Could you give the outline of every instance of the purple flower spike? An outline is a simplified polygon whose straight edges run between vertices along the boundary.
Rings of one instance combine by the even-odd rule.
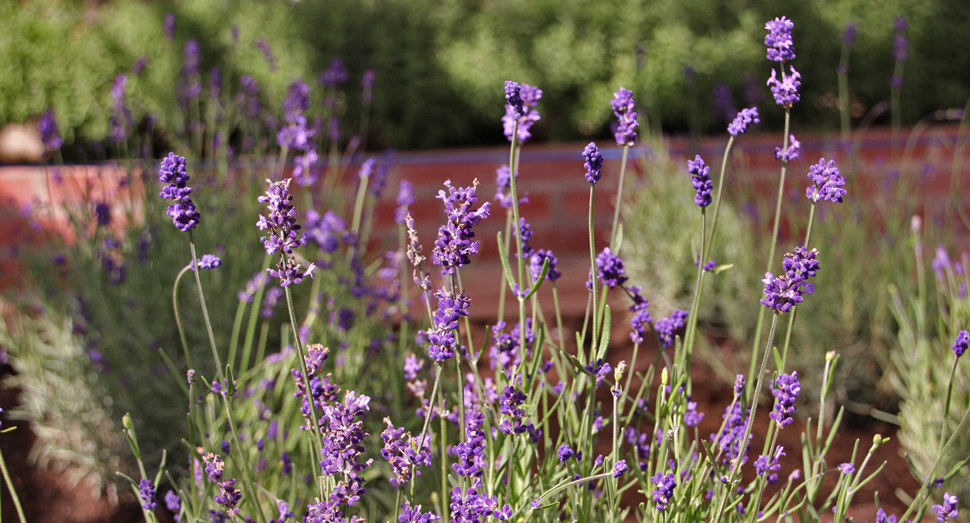
[[[935,505],[931,508],[936,512],[940,523],[944,523],[949,520],[957,518],[959,514],[957,507],[958,500],[956,496],[948,493],[944,493],[944,503],[941,505]]]
[[[503,165],[496,170],[496,193],[493,199],[498,202],[501,207],[507,209],[512,206],[511,187],[511,176],[509,166]],[[529,203],[528,192],[520,193],[518,204]],[[515,175],[517,179],[519,173],[517,171]]]
[[[174,491],[170,490],[166,494],[164,498],[167,510],[174,515],[174,520],[178,522],[178,519],[181,507],[181,502],[179,497]]]
[[[805,247],[799,247],[792,253],[787,253],[783,262],[785,273],[776,278],[770,271],[762,281],[765,285],[764,292],[766,297],[759,302],[778,313],[785,313],[798,303],[803,301],[803,294],[811,294],[814,290],[814,285],[806,282],[808,277],[814,277],[819,269],[819,263],[817,259],[818,251],[814,249],[806,252]]]
[[[615,463],[612,470],[612,478],[618,478],[622,477],[624,473],[629,469],[625,460],[620,460]]]
[[[896,34],[894,38],[894,45],[893,56],[894,60],[902,62],[907,60],[908,56],[908,43],[906,35],[907,22],[904,17],[901,16],[896,19],[895,26]]]
[[[584,166],[586,170],[585,178],[591,184],[595,185],[601,179],[601,169],[605,160],[594,142],[590,142],[585,148],[582,154],[585,161]]]
[[[649,306],[649,301],[640,294],[641,286],[631,286],[628,290],[634,303],[628,310],[633,314],[630,321],[631,325],[631,332],[630,336],[632,341],[637,344],[643,343],[646,331],[645,327],[653,322],[651,315],[647,310]]]
[[[675,476],[673,473],[665,474],[658,472],[651,478],[651,482],[658,487],[652,491],[653,500],[657,505],[657,510],[663,512],[673,500],[673,493],[674,489],[677,485],[675,481]]]
[[[264,58],[268,65],[270,71],[276,71],[277,67],[275,58],[272,52],[270,44],[264,38],[260,38],[254,43],[261,52],[263,54]]]
[[[434,293],[438,301],[438,307],[433,317],[434,327],[428,333],[428,338],[431,343],[429,347],[429,356],[435,361],[440,362],[453,358],[458,347],[458,342],[455,336],[455,332],[458,327],[458,321],[461,316],[468,316],[468,310],[471,300],[463,294],[456,296],[449,292],[442,289]]]
[[[398,206],[395,212],[395,222],[404,225],[408,207],[416,202],[415,201],[412,184],[407,180],[403,179],[400,181],[399,192],[396,201]]]
[[[778,62],[783,62],[793,60],[796,56],[794,52],[792,37],[791,32],[794,25],[792,21],[783,16],[775,19],[766,23],[765,27],[769,32],[765,39],[765,45],[768,47],[767,52],[767,59]]]
[[[875,523],[897,523],[897,515],[887,515],[885,511],[881,507],[877,511],[875,518]]]
[[[856,37],[857,27],[854,22],[850,22],[844,27],[843,38],[843,42],[847,45],[852,45],[854,42]]]
[[[391,483],[400,486],[405,484],[420,473],[417,469],[417,465],[431,466],[430,440],[430,435],[426,435],[424,443],[419,450],[416,439],[403,428],[395,428],[391,422],[390,418],[385,417],[384,421],[387,427],[381,436],[385,444],[381,452],[382,457],[389,462],[396,476],[390,479]]]
[[[524,113],[524,102],[521,96],[521,87],[518,82],[510,81],[505,81],[505,92],[507,104],[511,106],[512,110],[512,117],[516,119],[521,118]]]
[[[790,66],[791,74],[785,74],[782,69],[781,79],[777,77],[777,71],[773,69],[770,77],[767,82],[774,97],[777,104],[787,108],[793,107],[791,106],[800,100],[800,96],[798,90],[801,84],[800,79],[801,75],[797,72],[793,66]]]
[[[209,254],[204,254],[197,262],[199,267],[205,270],[212,270],[217,268],[221,266],[221,259],[215,255]]]
[[[557,266],[558,261],[551,250],[540,249],[532,253],[529,259],[529,270],[533,280],[537,280],[541,273],[542,267],[547,258],[549,261],[549,267],[546,275],[546,279],[553,282],[559,279],[562,275]]]
[[[417,505],[413,507],[406,500],[401,507],[401,512],[399,516],[399,523],[432,523],[441,520],[441,517],[431,512],[422,513],[421,511],[422,505]]]
[[[168,41],[173,41],[174,37],[175,30],[176,24],[176,17],[174,13],[167,13],[164,20],[164,30],[165,36]]]
[[[677,331],[685,326],[685,321],[689,315],[689,311],[679,310],[674,310],[670,315],[657,321],[654,328],[660,338],[663,347],[667,348],[673,345]]]
[[[598,283],[605,285],[612,289],[623,284],[628,279],[625,275],[625,266],[621,258],[617,255],[607,246],[596,258],[595,262],[596,266],[597,276]],[[592,293],[592,277],[587,283],[587,287]]]
[[[836,203],[842,203],[843,197],[848,192],[844,189],[845,181],[839,172],[833,161],[826,163],[823,157],[817,164],[812,166],[808,174],[814,185],[806,189],[806,195],[814,203],[820,200],[824,200]]]
[[[970,333],[966,330],[961,330],[956,337],[953,346],[952,344],[952,349],[956,356],[958,358],[964,354],[970,344]]]
[[[740,134],[744,134],[748,129],[749,125],[760,123],[757,107],[752,107],[750,108],[742,109],[735,117],[732,123],[728,127],[728,131],[731,135],[736,136]]]
[[[42,142],[45,149],[45,154],[49,154],[55,150],[60,149],[63,144],[63,140],[59,134],[58,126],[54,114],[52,110],[47,110],[41,116],[38,122],[38,128],[41,134]]]
[[[557,451],[557,457],[562,464],[572,458],[575,454],[574,452],[568,444],[562,444]]]
[[[856,472],[856,470],[853,464],[847,462],[841,464],[837,467],[841,474],[846,475],[852,474]]]
[[[774,155],[775,159],[785,162],[789,162],[798,158],[800,153],[800,148],[801,144],[792,133],[790,136],[790,143],[786,153],[779,147],[774,148]]]
[[[777,482],[778,476],[776,472],[780,469],[779,458],[786,455],[783,447],[779,445],[771,456],[765,455],[761,455],[754,463],[757,476],[763,476],[767,475],[767,480],[770,485]]]
[[[142,502],[142,507],[147,510],[154,510],[158,504],[155,499],[156,493],[155,485],[149,480],[145,479],[141,479],[139,485],[139,494],[143,503]]]
[[[161,198],[174,200],[174,204],[167,208],[167,213],[172,219],[175,226],[182,232],[186,232],[192,229],[199,223],[200,217],[192,200],[188,196],[192,193],[192,189],[186,185],[190,178],[186,172],[186,158],[170,153],[167,157],[162,160],[159,172],[160,181],[167,184],[160,193]]]
[[[630,146],[634,145],[638,137],[636,130],[639,124],[637,119],[636,102],[632,91],[620,87],[618,91],[614,94],[614,100],[609,102],[618,120],[618,125],[614,133],[617,144]]]
[[[442,274],[452,274],[461,267],[470,263],[472,254],[477,256],[481,241],[474,241],[475,234],[471,229],[489,215],[489,202],[484,203],[476,209],[471,209],[478,200],[476,193],[478,183],[476,179],[471,187],[454,188],[449,180],[444,183],[448,191],[440,190],[436,198],[443,201],[448,221],[439,228],[432,254],[433,263],[442,267]]]
[[[342,60],[338,58],[334,58],[327,70],[322,73],[318,79],[319,83],[328,87],[333,88],[347,80],[349,76]]]
[[[780,429],[794,422],[792,416],[795,410],[794,404],[800,392],[800,383],[797,377],[797,371],[794,371],[790,374],[783,374],[775,380],[772,392],[776,399],[773,410],[768,416],[777,423]]]
[[[688,171],[692,177],[692,185],[696,192],[695,199],[695,204],[703,208],[709,206],[712,202],[713,183],[709,173],[711,168],[706,165],[700,155],[696,155],[694,160],[688,160]]]
[[[267,216],[259,215],[256,225],[261,230],[269,229],[270,235],[260,239],[269,255],[280,253],[281,257],[276,269],[266,269],[271,276],[279,279],[283,287],[301,283],[303,278],[311,276],[316,265],[312,264],[304,271],[301,264],[289,257],[293,248],[304,246],[308,235],[299,233],[301,226],[295,221],[298,214],[291,202],[293,197],[289,192],[290,178],[279,182],[267,181],[269,187],[263,196],[258,197],[258,202],[267,204]]]
[[[513,139],[512,133],[514,129],[519,142],[523,143],[527,141],[531,138],[531,128],[535,122],[541,119],[538,111],[533,108],[541,98],[543,93],[541,89],[527,84],[521,84],[519,93],[522,101],[521,116],[517,117],[514,116],[515,108],[510,104],[505,105],[506,113],[502,118],[504,133],[510,142]],[[515,125],[517,121],[518,125],[517,130]]]
[[[375,70],[369,69],[363,73],[362,80],[362,90],[363,88],[362,101],[365,104],[370,104],[373,100],[373,88],[375,81]]]

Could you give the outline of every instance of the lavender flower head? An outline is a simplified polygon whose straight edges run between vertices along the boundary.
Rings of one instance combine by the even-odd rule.
[[[806,189],[806,195],[814,204],[820,200],[824,200],[836,203],[842,203],[843,197],[848,192],[844,189],[845,181],[832,160],[826,163],[824,157],[815,165],[811,166],[808,175],[814,184]]]
[[[169,490],[166,494],[164,498],[167,510],[174,515],[174,520],[178,521],[180,509],[181,509],[181,502],[179,497],[173,490]]]
[[[846,45],[852,45],[854,42],[856,37],[857,27],[854,22],[850,22],[845,25],[843,36],[843,43]]]
[[[63,140],[60,136],[57,123],[53,110],[48,109],[41,116],[38,122],[38,128],[40,132],[43,145],[45,150],[45,154],[49,154],[55,150],[60,149],[63,144]]]
[[[307,276],[311,277],[316,264],[311,264],[304,272],[301,264],[288,257],[292,253],[292,249],[306,244],[307,235],[299,233],[301,226],[295,221],[298,214],[291,202],[293,197],[289,192],[289,185],[291,178],[278,182],[267,181],[269,187],[263,196],[258,197],[258,202],[267,204],[268,216],[259,215],[256,225],[261,230],[269,229],[270,235],[261,239],[268,255],[281,253],[281,259],[276,269],[266,269],[271,276],[280,279],[282,287],[300,283]]]
[[[457,188],[452,186],[450,180],[445,182],[448,193],[441,189],[436,197],[443,201],[448,221],[439,228],[432,254],[433,263],[442,267],[442,274],[452,274],[461,267],[470,263],[472,255],[477,255],[481,241],[474,241],[475,234],[471,229],[489,215],[489,202],[484,203],[476,209],[472,207],[478,200],[476,193],[478,183],[477,178],[471,187]]]
[[[765,45],[768,47],[767,52],[767,59],[778,62],[783,62],[793,60],[796,56],[794,52],[792,37],[791,32],[794,25],[792,21],[783,16],[775,19],[766,23],[765,27],[769,32],[765,38]]]
[[[333,58],[330,65],[319,77],[317,81],[321,84],[331,88],[334,88],[341,83],[345,82],[349,77],[343,62],[340,58]]]
[[[640,294],[641,286],[632,286],[626,290],[629,292],[634,303],[630,306],[629,311],[633,314],[630,320],[631,328],[630,338],[636,344],[643,343],[645,337],[646,331],[645,327],[653,322],[652,315],[646,310],[649,306],[649,301]]]
[[[612,469],[612,478],[619,478],[629,469],[625,460],[618,460],[614,465]]]
[[[797,371],[794,371],[790,374],[783,374],[775,380],[772,393],[776,399],[772,411],[769,415],[777,424],[780,429],[794,422],[793,421],[792,413],[796,410],[794,405],[800,392],[800,383],[797,377]]]
[[[362,102],[365,104],[370,104],[373,100],[373,88],[375,81],[375,73],[373,69],[368,69],[363,73],[362,80],[362,89],[363,87]]]
[[[957,518],[959,514],[957,507],[958,500],[956,496],[952,495],[947,492],[944,495],[943,499],[944,501],[942,505],[938,504],[932,507],[936,514],[940,523],[944,523],[948,520]]]
[[[728,131],[731,135],[736,136],[747,132],[749,125],[760,123],[757,107],[752,107],[750,108],[742,109],[735,117],[731,124],[728,127]]]
[[[174,13],[167,13],[164,20],[164,31],[166,39],[171,42],[174,38],[174,34],[176,25],[176,17]]]
[[[896,19],[895,26],[896,33],[894,39],[894,43],[893,56],[894,60],[902,62],[907,60],[908,56],[908,43],[906,35],[907,22],[904,17],[901,16]]]
[[[155,485],[149,480],[145,479],[141,479],[139,485],[139,494],[143,503],[142,502],[142,507],[147,510],[154,510],[158,504],[155,499],[156,493]]]
[[[702,208],[709,206],[712,202],[713,183],[710,174],[710,167],[706,165],[700,155],[696,155],[694,160],[688,160],[688,171],[692,177],[692,185],[696,192],[695,199],[695,204]]]
[[[964,354],[970,344],[970,333],[966,330],[961,330],[956,337],[954,342],[952,346],[952,349],[956,356],[958,358]]]
[[[517,117],[514,116],[515,108],[510,104],[505,105],[506,113],[502,118],[504,133],[510,142],[512,140],[514,131],[519,142],[523,143],[527,141],[531,138],[531,128],[535,122],[541,119],[537,110],[533,108],[541,98],[543,93],[539,88],[524,83],[521,84],[519,93],[522,101],[521,116]]]
[[[496,170],[496,193],[493,199],[498,202],[501,207],[507,209],[512,206],[511,185],[512,182],[510,169],[507,165],[503,165]],[[517,203],[522,204],[529,202],[528,196],[528,192],[525,192],[520,195]],[[515,172],[516,179],[519,173]]]
[[[657,510],[663,512],[673,500],[673,492],[676,486],[677,486],[674,473],[664,474],[658,471],[651,479],[651,482],[658,487],[652,491],[653,500],[657,505]]]
[[[468,316],[468,310],[471,300],[463,294],[455,295],[442,289],[434,293],[438,301],[437,309],[433,316],[434,328],[427,333],[430,342],[429,355],[434,361],[440,362],[453,358],[458,347],[458,342],[455,336],[455,332],[458,327],[458,319],[462,316]]]
[[[254,43],[261,52],[268,65],[270,71],[276,71],[277,67],[274,55],[273,56],[272,50],[268,42],[264,38],[260,38]]]
[[[184,56],[183,73],[188,82],[182,93],[185,98],[191,99],[199,96],[202,89],[202,85],[199,79],[200,53],[200,48],[199,43],[195,40],[188,40],[185,45],[183,52]]]
[[[856,472],[856,470],[853,464],[849,462],[841,464],[837,466],[837,470],[838,469],[842,475],[847,475],[852,474]]]
[[[777,471],[780,470],[779,458],[786,455],[784,451],[784,447],[779,445],[771,455],[762,455],[756,460],[754,465],[757,475],[762,476],[767,475],[767,480],[770,485],[776,482],[778,478]]]
[[[562,444],[557,451],[557,456],[560,462],[563,463],[567,461],[573,457],[575,453],[571,447],[567,444]]]
[[[413,192],[413,186],[408,180],[402,179],[400,182],[400,187],[396,202],[398,206],[395,212],[395,222],[399,224],[404,224],[408,207],[414,204],[415,200]]]
[[[799,247],[792,253],[787,253],[783,262],[785,273],[777,277],[768,271],[762,281],[765,285],[764,292],[766,297],[759,302],[777,313],[785,313],[798,303],[803,301],[803,294],[811,294],[814,290],[814,285],[806,282],[808,277],[814,277],[819,269],[818,254],[817,248],[807,252],[804,247]]]
[[[201,258],[197,260],[198,267],[205,270],[212,270],[217,268],[221,266],[221,259],[215,255],[209,254],[204,254]]]
[[[667,348],[673,345],[677,331],[685,326],[685,321],[689,315],[689,311],[679,310],[674,310],[670,315],[659,320],[655,323],[654,328],[660,338],[663,347]]]
[[[601,179],[601,170],[603,166],[604,159],[594,142],[590,142],[585,148],[582,154],[585,161],[584,166],[586,170],[585,178],[590,184],[594,185]]]
[[[505,94],[507,104],[511,106],[512,112],[512,117],[516,119],[521,118],[524,114],[524,102],[521,96],[521,87],[518,82],[510,81],[505,81]]]
[[[410,503],[406,501],[402,504],[400,514],[398,517],[399,523],[432,523],[441,520],[441,517],[431,512],[422,513],[421,511],[422,505],[417,505],[412,507]]]
[[[607,246],[596,258],[595,262],[598,282],[612,289],[623,284],[628,279],[625,275],[625,266],[621,258],[617,255]],[[592,277],[587,283],[587,287],[592,293]]]
[[[634,145],[637,139],[636,127],[639,125],[637,120],[636,101],[633,96],[633,92],[622,87],[614,94],[614,99],[609,102],[618,120],[618,125],[614,133],[617,144],[621,145],[630,146]]]
[[[162,160],[159,172],[160,181],[167,184],[159,194],[162,198],[173,200],[174,203],[167,208],[167,213],[172,219],[175,226],[182,232],[190,231],[199,223],[200,217],[192,200],[188,196],[192,193],[192,189],[186,185],[189,179],[185,169],[186,161],[184,157],[171,153]]]
[[[541,274],[542,267],[547,259],[549,260],[549,267],[546,274],[546,279],[553,282],[559,279],[562,275],[557,266],[558,261],[552,250],[539,249],[533,252],[529,258],[529,270],[532,277],[533,281],[537,281]]]
[[[789,137],[791,143],[788,145],[787,152],[783,151],[779,146],[774,149],[774,156],[776,160],[782,161],[787,163],[798,158],[800,153],[800,148],[801,144],[792,133]]]
[[[789,66],[791,73],[785,74],[783,68],[780,79],[777,76],[777,71],[772,69],[771,76],[767,82],[777,104],[787,108],[791,107],[801,99],[798,90],[801,84],[800,79],[801,75],[797,72],[793,66]]]

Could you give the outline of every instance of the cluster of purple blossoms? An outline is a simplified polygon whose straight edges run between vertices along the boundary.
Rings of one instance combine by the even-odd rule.
[[[843,188],[846,182],[831,159],[827,164],[822,157],[817,164],[811,166],[808,175],[814,184],[806,189],[806,195],[813,203],[823,200],[835,203],[841,203],[843,200],[843,196],[848,192]]]
[[[496,170],[496,193],[493,199],[498,202],[501,207],[507,209],[512,206],[511,185],[511,175],[509,167],[506,164]],[[518,201],[520,205],[529,202],[528,196],[528,192],[524,192],[519,196]],[[516,179],[518,176],[518,172],[516,172]]]
[[[59,133],[58,126],[53,111],[49,109],[42,114],[38,122],[38,128],[40,132],[45,151],[46,155],[62,147],[63,141]]]
[[[459,345],[456,335],[456,331],[458,327],[458,321],[461,316],[467,316],[470,303],[470,298],[463,294],[455,295],[441,288],[434,294],[438,301],[438,306],[433,316],[434,328],[428,332],[428,338],[430,342],[429,355],[433,360],[440,363],[454,357]]]
[[[944,523],[949,520],[957,518],[959,514],[957,507],[958,500],[956,496],[948,493],[944,493],[943,504],[932,505],[932,509],[937,513],[939,523]]]
[[[582,154],[585,161],[584,166],[586,170],[585,178],[590,184],[594,185],[601,179],[601,170],[603,166],[604,159],[598,148],[594,142],[590,142],[585,148]]]
[[[217,268],[221,266],[221,259],[215,255],[209,254],[204,254],[201,258],[197,260],[197,264],[199,268],[206,270],[212,270]]]
[[[255,44],[262,54],[271,72],[277,69],[276,61],[270,45],[265,38],[260,38],[256,40]]]
[[[897,523],[897,515],[888,515],[881,507],[877,511],[875,518],[875,523]]]
[[[935,274],[938,281],[943,282],[947,280],[947,271],[953,267],[952,262],[945,247],[941,244],[936,248],[934,258],[931,263],[931,266]]]
[[[524,114],[524,101],[521,96],[521,87],[519,83],[514,81],[505,81],[505,91],[506,103],[512,108],[512,117],[516,119],[521,118]]]
[[[477,400],[477,394],[468,387],[463,390],[464,396],[470,403],[466,402],[465,427],[465,440],[452,447],[450,453],[457,457],[456,463],[452,464],[452,468],[458,475],[466,477],[479,477],[484,473],[485,461],[484,454],[486,445],[484,425],[484,415]]]
[[[689,397],[683,417],[684,421],[684,425],[689,427],[698,425],[704,419],[705,413],[697,411],[697,402],[690,401]]]
[[[431,452],[430,448],[431,440],[430,434],[426,434],[423,444],[418,445],[415,438],[403,428],[395,428],[387,416],[384,420],[387,427],[381,436],[385,443],[384,447],[381,451],[381,455],[391,466],[396,476],[390,479],[390,482],[396,485],[403,485],[415,477],[420,475],[420,471],[416,469],[418,465],[431,466]]]
[[[248,303],[252,302],[256,294],[265,284],[269,282],[270,277],[267,273],[260,270],[254,274],[252,279],[247,282],[245,290],[240,290],[237,294],[238,299],[243,302]]]
[[[199,70],[200,64],[200,48],[199,43],[195,40],[190,40],[185,43],[183,54],[185,59],[182,73],[184,82],[181,94],[186,101],[198,97],[201,93],[202,87]]]
[[[395,222],[399,224],[404,224],[405,218],[407,214],[409,206],[414,204],[416,200],[414,196],[412,184],[408,180],[402,179],[400,182],[400,187],[396,202],[398,206],[395,210]]]
[[[500,521],[507,521],[511,515],[511,507],[506,505],[500,509],[497,502],[497,498],[488,496],[485,492],[479,493],[478,489],[482,485],[473,485],[463,492],[460,487],[456,487],[450,492],[451,523],[478,523],[483,522],[490,516],[494,517]]]
[[[292,249],[306,244],[307,235],[299,233],[301,226],[295,221],[298,214],[291,202],[293,197],[289,192],[290,178],[279,182],[266,181],[270,184],[265,195],[258,197],[258,202],[267,204],[268,216],[259,215],[256,225],[261,230],[270,229],[270,236],[260,238],[268,255],[280,253],[281,257],[276,269],[267,270],[272,277],[279,279],[283,287],[300,283],[302,279],[313,274],[316,265],[312,263],[304,272],[300,263],[287,256],[292,254]]]
[[[780,470],[779,458],[786,455],[784,451],[784,447],[779,445],[771,455],[762,455],[756,460],[754,465],[757,476],[766,476],[767,484],[775,484],[778,480],[778,476],[777,471]]]
[[[895,29],[896,33],[894,39],[893,59],[900,62],[908,60],[908,43],[906,35],[907,23],[906,19],[900,15],[895,22]]]
[[[695,204],[702,208],[709,206],[712,202],[713,183],[710,174],[710,167],[705,165],[704,160],[697,154],[694,160],[688,160],[687,164],[689,173],[692,177],[692,185],[696,192],[695,199]]]
[[[856,472],[856,470],[853,464],[849,462],[845,462],[837,466],[837,470],[838,469],[842,475],[848,475],[852,474]]]
[[[855,22],[850,22],[845,25],[843,36],[843,43],[846,45],[852,45],[855,41],[857,30],[857,26]]]
[[[623,476],[623,474],[629,469],[625,460],[620,460],[613,464],[612,473],[612,477],[617,479]]]
[[[777,313],[785,313],[798,303],[803,301],[803,294],[811,294],[814,290],[814,285],[806,282],[808,277],[814,277],[819,269],[819,263],[817,259],[818,252],[816,248],[808,252],[804,247],[797,247],[793,253],[787,253],[783,262],[783,266],[785,273],[777,277],[768,271],[762,281],[765,285],[764,292],[766,297],[759,302]]]
[[[133,120],[131,111],[125,102],[125,93],[128,79],[126,74],[119,74],[116,78],[110,92],[113,103],[113,111],[110,121],[112,127],[109,137],[115,143],[120,143],[127,139],[129,131],[133,125]]]
[[[336,503],[344,503],[351,507],[366,490],[362,486],[364,480],[359,474],[372,464],[372,458],[362,463],[358,461],[366,450],[363,443],[370,433],[364,428],[361,418],[369,409],[370,397],[363,395],[358,395],[353,391],[346,391],[343,401],[321,401],[321,414],[318,418],[321,441],[321,469],[324,474],[336,478],[340,478],[330,495],[330,501]]]
[[[800,78],[801,76],[793,66],[789,66],[791,73],[786,75],[782,69],[781,78],[777,78],[777,71],[772,69],[771,76],[767,82],[777,104],[787,108],[791,107],[800,100],[800,95],[798,91],[801,85]]]
[[[637,344],[643,343],[646,332],[645,326],[651,324],[653,321],[652,317],[647,310],[649,303],[647,299],[640,294],[642,287],[638,286],[631,286],[625,289],[629,294],[633,302],[629,309],[633,315],[630,320],[631,328],[630,336],[632,341]]]
[[[675,479],[675,474],[671,473],[665,474],[659,471],[651,478],[651,482],[658,487],[652,491],[653,500],[657,505],[657,511],[664,511],[673,500],[673,491],[677,485]]]
[[[171,42],[174,38],[174,34],[176,25],[176,18],[174,13],[167,13],[165,17],[163,26],[166,39]]]
[[[760,123],[757,107],[752,107],[750,108],[742,109],[735,117],[728,127],[728,131],[731,135],[735,136],[746,133],[750,125]]]
[[[625,274],[625,266],[621,258],[607,246],[595,259],[597,282],[612,289],[621,285],[629,279]],[[587,287],[590,292],[593,292],[592,269],[590,271],[590,278],[587,282]]]
[[[546,260],[549,259],[549,266],[546,275],[546,279],[553,282],[559,279],[562,275],[557,267],[558,261],[552,250],[539,249],[533,252],[529,257],[529,269],[531,277],[536,283],[541,274],[542,268]]]
[[[689,317],[689,312],[682,310],[676,309],[668,316],[660,319],[654,325],[654,329],[661,341],[662,347],[667,348],[673,345],[675,340],[676,334],[679,330],[685,326],[685,320]]]
[[[575,456],[573,449],[567,444],[562,444],[557,451],[557,456],[560,463],[564,463]]]
[[[481,241],[474,241],[475,234],[471,229],[489,215],[489,202],[484,203],[476,209],[471,208],[478,200],[476,193],[478,182],[476,178],[471,187],[454,188],[449,180],[444,184],[448,191],[440,190],[436,198],[443,201],[448,220],[445,224],[439,227],[438,234],[432,253],[432,262],[442,267],[442,274],[454,274],[457,269],[470,263],[472,255],[477,255]]]
[[[793,134],[790,134],[790,144],[788,145],[787,152],[782,150],[779,146],[774,149],[774,159],[785,162],[789,162],[798,158],[800,153],[801,143],[797,140]]]
[[[166,505],[166,509],[173,515],[173,520],[178,521],[181,508],[181,502],[179,497],[173,490],[169,490],[164,497],[164,501]]]
[[[745,376],[741,374],[736,375],[735,383],[733,388],[734,392],[734,398],[739,399],[744,389],[746,383]]]
[[[338,58],[333,58],[330,65],[318,78],[318,83],[326,86],[330,88],[335,88],[340,84],[348,80],[349,76],[342,60]]]
[[[213,496],[213,500],[219,505],[225,508],[229,517],[235,516],[238,511],[237,506],[242,497],[241,492],[235,488],[235,479],[223,480],[223,474],[225,466],[223,459],[218,455],[210,452],[205,454],[202,459],[206,462],[205,471],[209,479],[219,487],[219,491]]]
[[[345,220],[334,212],[329,210],[322,215],[313,210],[306,212],[306,220],[307,240],[325,252],[332,253],[338,249],[341,241],[352,246],[356,243],[356,239],[352,231],[348,230]]]
[[[795,410],[795,403],[800,392],[800,383],[797,377],[797,370],[789,374],[782,374],[775,380],[772,393],[776,399],[773,410],[768,416],[776,422],[780,429],[794,422],[792,415]]]
[[[157,507],[156,496],[156,489],[154,483],[147,479],[141,479],[139,483],[139,494],[142,501],[142,507],[147,510],[153,510]]]
[[[170,153],[167,157],[162,160],[159,172],[160,181],[167,184],[159,194],[162,198],[174,200],[173,205],[168,206],[167,213],[172,219],[175,226],[183,232],[191,231],[199,222],[200,215],[189,196],[192,192],[192,188],[187,186],[190,177],[186,173],[186,161],[184,157]]]
[[[514,131],[520,144],[531,139],[531,126],[541,118],[535,107],[542,96],[542,89],[524,83],[519,86],[519,97],[522,103],[517,117],[515,114],[517,110],[510,101],[505,107],[506,113],[502,118],[505,137],[512,141]],[[508,101],[508,86],[507,89],[506,87]]]
[[[783,16],[775,19],[766,23],[765,28],[770,32],[766,35],[764,44],[767,46],[767,59],[777,62],[783,62],[792,60],[796,57],[791,32],[794,26],[792,21]]]
[[[492,336],[493,344],[489,349],[489,361],[492,369],[500,368],[510,375],[512,368],[521,365],[523,359],[528,357],[535,340],[535,334],[532,328],[532,318],[525,318],[525,332],[522,334],[520,324],[516,322],[510,333],[505,333],[506,322],[498,321],[492,328]],[[524,351],[519,346],[520,338],[524,333],[525,345]]]
[[[741,462],[746,461],[751,437],[750,433],[747,441],[742,441],[749,418],[750,408],[743,412],[740,401],[734,401],[726,409],[722,417],[724,421],[722,428],[717,434],[711,434],[710,438],[718,447],[724,456],[722,463],[726,465],[740,456],[744,456]]]
[[[259,113],[260,107],[258,95],[259,91],[259,84],[249,75],[241,75],[240,82],[242,88],[237,96],[237,103],[244,108],[243,112],[251,118],[255,118]]]
[[[507,385],[499,398],[500,412],[504,415],[502,420],[499,425],[499,429],[504,433],[509,434],[520,434],[526,431],[526,427],[523,423],[523,419],[526,413],[525,409],[521,408],[527,398],[523,392],[510,385]]]
[[[957,335],[953,344],[952,349],[957,358],[961,357],[970,346],[970,333],[966,330],[961,330]]]
[[[368,105],[372,103],[373,99],[373,88],[375,81],[375,73],[373,69],[368,69],[363,72],[361,83],[363,91],[362,96],[362,104]]]
[[[412,507],[410,503],[406,501],[401,505],[401,512],[398,518],[400,523],[432,523],[441,520],[441,517],[431,512],[422,513],[421,511],[422,505],[417,505]]]
[[[618,124],[614,132],[615,139],[618,145],[632,146],[636,143],[637,137],[636,129],[639,124],[637,120],[638,114],[636,110],[636,101],[633,96],[633,92],[622,87],[614,94],[614,100],[610,100],[610,104],[618,120]]]

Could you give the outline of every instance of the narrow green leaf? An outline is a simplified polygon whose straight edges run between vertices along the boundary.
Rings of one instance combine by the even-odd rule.
[[[719,265],[714,268],[714,272],[715,274],[719,274],[728,270],[732,269],[734,266],[734,264],[722,264],[724,265]]]
[[[504,245],[502,232],[500,230],[497,234],[497,244],[499,252],[499,258],[501,262],[505,278],[510,290],[513,290],[514,280],[508,259],[508,255]]]
[[[549,269],[550,263],[550,258],[546,257],[544,260],[542,268],[539,276],[537,280],[534,284],[532,288],[529,292],[523,299],[528,299],[532,297],[538,290],[542,284],[545,280]]]

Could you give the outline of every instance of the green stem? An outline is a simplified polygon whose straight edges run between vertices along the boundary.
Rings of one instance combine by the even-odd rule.
[[[193,368],[192,362],[184,330],[180,318],[177,295],[177,293],[180,281],[183,275],[192,268],[191,264],[185,267],[178,273],[173,286],[173,295],[172,297],[174,313],[177,327],[180,337],[186,362],[187,368]]]
[[[594,222],[594,202],[595,184],[590,184],[590,191],[588,221],[588,227],[590,247],[591,272],[592,288],[590,293],[592,297],[592,312],[593,316],[592,321],[591,348],[591,357],[596,354],[597,338],[597,295],[596,291],[597,287],[596,252],[595,245]],[[578,350],[583,349],[580,346]]]
[[[622,196],[625,180],[625,174],[629,148],[629,144],[624,144],[622,154],[616,201],[610,237],[610,244],[611,250],[615,248],[616,239],[618,228],[619,218],[622,200]]]
[[[22,523],[26,523],[26,519],[17,493],[15,489],[3,457],[2,452],[0,452],[0,471],[2,471],[3,477],[6,482],[20,521]]]
[[[197,265],[197,257],[192,232],[193,231],[189,230],[190,238],[189,242],[192,259],[191,263],[196,270],[193,270],[207,332],[214,359],[217,369],[217,374],[220,380],[225,379],[224,371],[222,368],[222,363],[217,350],[213,332],[206,305],[200,279],[199,271]]]
[[[782,160],[774,220],[768,259],[767,262],[765,272],[770,272],[774,257],[778,236],[782,201],[784,194],[784,185],[787,165],[787,161]],[[760,307],[756,329],[751,361],[749,371],[749,376],[754,373],[761,336],[764,323],[765,308]],[[788,154],[790,122],[790,108],[786,108],[783,141],[783,150],[784,156]]]

